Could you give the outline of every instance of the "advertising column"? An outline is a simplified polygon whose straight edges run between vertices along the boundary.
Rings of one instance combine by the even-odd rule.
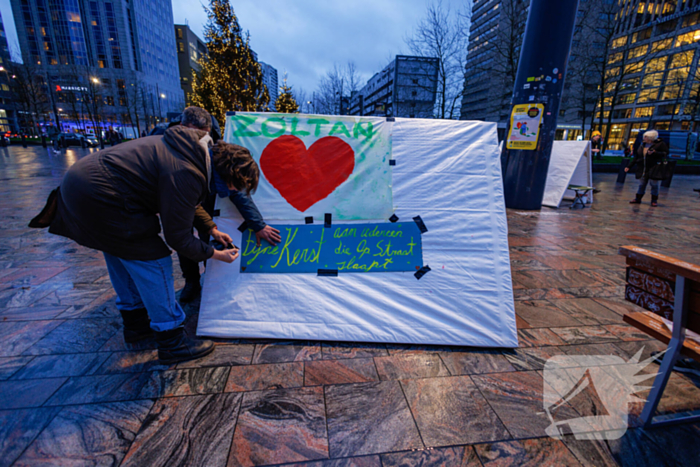
[[[555,134],[557,119],[579,0],[531,0],[514,89],[506,139],[501,156],[506,207],[515,209],[536,210],[541,208],[552,146]]]

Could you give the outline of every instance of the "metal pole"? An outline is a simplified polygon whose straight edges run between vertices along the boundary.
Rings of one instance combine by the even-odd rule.
[[[579,0],[531,0],[511,105],[511,111],[501,157],[504,185],[505,205],[509,208],[529,210],[537,210],[541,208],[552,146],[555,134],[560,102]]]

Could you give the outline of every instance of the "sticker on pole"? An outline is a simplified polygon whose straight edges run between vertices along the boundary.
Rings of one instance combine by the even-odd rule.
[[[535,150],[537,146],[541,120],[544,110],[544,104],[524,104],[514,106],[511,115],[510,130],[507,140],[507,149],[531,150]]]

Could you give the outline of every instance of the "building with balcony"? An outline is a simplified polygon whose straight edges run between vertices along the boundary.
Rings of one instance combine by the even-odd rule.
[[[79,130],[90,133],[109,126],[121,127],[125,133],[147,129],[170,113],[179,113],[184,108],[185,101],[177,65],[177,53],[171,0],[11,0],[23,61],[44,78],[47,91],[54,107],[63,131]]]
[[[414,118],[433,118],[435,106],[439,60],[437,58],[397,55],[395,59],[382,70],[374,75],[363,88],[351,95],[348,103],[343,102],[340,114],[361,115],[392,116]]]

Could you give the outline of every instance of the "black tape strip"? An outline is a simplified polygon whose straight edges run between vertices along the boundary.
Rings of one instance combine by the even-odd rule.
[[[238,227],[238,231],[243,232],[248,229],[248,223],[249,222],[245,221]]]
[[[318,269],[317,272],[318,276],[329,276],[327,277],[334,276],[338,276],[338,270],[336,269]]]
[[[305,217],[305,223],[308,224],[313,224],[313,217],[311,216],[307,217]]]
[[[212,217],[219,217],[220,215],[220,211],[219,209],[215,209],[213,212]]]
[[[394,223],[398,221],[399,219],[399,217],[395,215],[397,214],[392,214],[392,215],[388,220],[392,223]]]
[[[396,160],[392,159],[389,160],[389,165],[394,166],[396,165]]]
[[[416,223],[421,233],[424,233],[428,231],[428,230],[420,216],[417,216],[413,218],[414,222]]]
[[[325,213],[324,216],[324,227],[326,228],[330,228],[332,224],[332,214],[330,213]]]
[[[234,111],[227,111],[225,115],[228,116],[232,116],[236,115],[236,112]]]
[[[395,121],[395,117],[391,116],[393,117],[386,117],[386,121],[389,122],[393,122]]]
[[[425,275],[425,274],[431,270],[431,268],[427,265],[426,265],[414,273],[414,275],[418,281],[419,280]]]

